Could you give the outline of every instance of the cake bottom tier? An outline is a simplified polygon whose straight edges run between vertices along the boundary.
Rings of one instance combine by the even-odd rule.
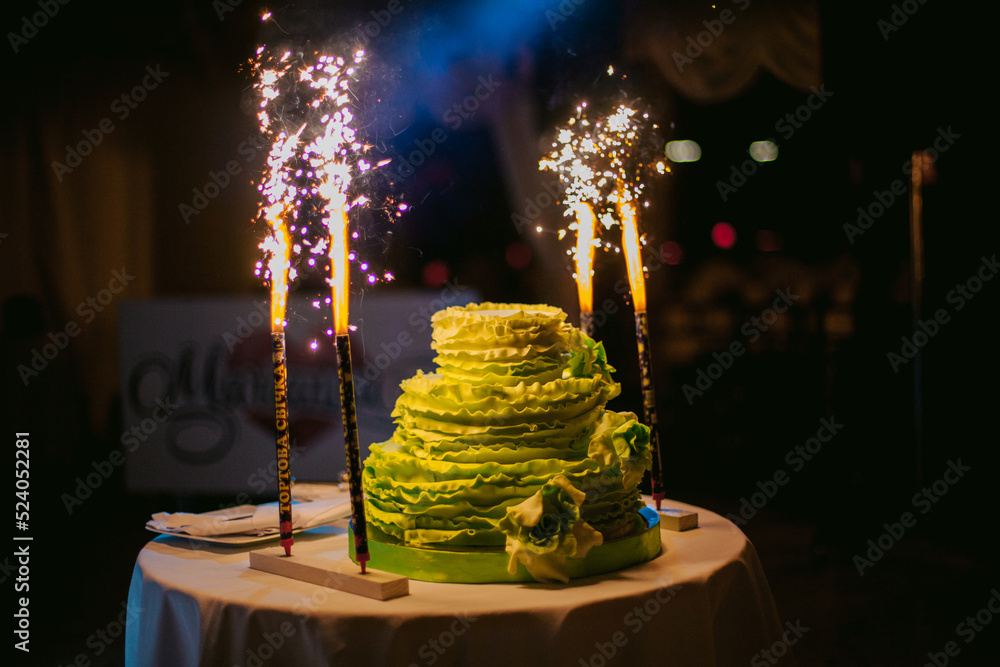
[[[536,582],[523,564],[519,564],[515,573],[507,572],[509,557],[503,548],[444,549],[406,546],[370,525],[368,529],[369,567],[424,581],[450,583],[495,583]],[[571,579],[608,573],[646,562],[658,556],[662,549],[660,535],[659,514],[645,506],[637,512],[634,531],[625,537],[609,541],[592,548],[584,558],[571,558],[566,560],[566,573]],[[350,530],[348,542],[350,558],[356,561],[353,530]]]

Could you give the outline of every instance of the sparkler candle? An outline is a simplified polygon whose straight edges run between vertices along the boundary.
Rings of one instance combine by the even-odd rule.
[[[277,472],[279,500],[279,518],[280,542],[287,556],[291,556],[293,523],[291,503],[291,473],[289,459],[290,436],[288,427],[289,421],[287,402],[287,373],[284,330],[287,295],[287,282],[289,266],[289,251],[287,234],[279,219],[274,223],[274,232],[265,243],[265,248],[271,253],[268,265],[271,287],[271,332],[275,405]]]
[[[658,127],[650,121],[648,112],[640,113],[629,104],[619,104],[610,115],[598,121],[602,131],[598,134],[607,186],[615,188],[608,199],[614,203],[623,234],[622,239],[635,311],[636,332],[645,421],[650,430],[650,448],[653,461],[651,474],[652,496],[659,511],[664,495],[662,456],[659,441],[655,395],[652,378],[646,298],[646,292],[637,222],[639,197],[644,188],[643,177],[652,165],[645,153],[652,145],[651,138]],[[661,174],[666,169],[660,160],[655,167]]]
[[[650,429],[650,446],[652,457],[652,496],[659,511],[664,497],[661,450],[659,446],[655,394],[652,380],[645,284],[637,225],[637,213],[634,201],[624,199],[620,191],[616,205],[623,232],[622,238],[630,284],[634,304],[638,354],[639,358],[645,422]]]
[[[319,53],[304,46],[272,51],[261,45],[254,60],[258,80],[255,87],[260,97],[258,117],[262,134],[272,143],[265,174],[259,188],[265,198],[261,213],[276,230],[275,221],[288,221],[288,228],[268,237],[264,245],[290,250],[309,267],[317,267],[316,259],[325,254],[328,260],[336,346],[355,541],[355,557],[365,581],[361,588],[379,588],[380,575],[365,571],[369,557],[360,465],[360,459],[348,322],[349,262],[354,257],[348,248],[348,211],[368,203],[365,195],[348,197],[353,179],[391,162],[387,159],[372,163],[365,159],[371,147],[356,139],[352,111],[354,103],[363,111],[367,108],[350,84],[360,78],[357,66],[363,61],[364,51],[358,51],[349,57]],[[283,333],[274,330],[276,379],[284,378]],[[369,285],[380,281],[365,263],[360,264]],[[276,290],[281,271],[272,268],[273,285]],[[340,572],[336,575],[348,580],[357,575]],[[291,572],[287,566],[272,564],[278,571]],[[285,320],[274,313],[275,328]],[[392,280],[391,272],[385,271],[383,280]],[[272,303],[278,303],[280,291],[275,293]],[[279,471],[288,467],[279,461]],[[278,341],[282,352],[279,365]],[[262,554],[260,564],[269,560]]]
[[[356,560],[360,564],[362,573],[366,573],[366,563],[369,559],[366,522],[361,476],[359,444],[348,320],[349,306],[349,258],[347,238],[348,219],[346,198],[343,192],[331,192],[327,223],[331,236],[330,260],[331,264],[331,284],[333,296],[335,326],[342,413],[349,478]]]
[[[295,196],[292,184],[292,164],[304,125],[290,137],[284,130],[272,131],[269,105],[276,98],[275,85],[282,74],[277,69],[258,70],[259,77],[255,87],[262,99],[258,118],[262,134],[273,140],[264,176],[259,188],[263,196],[262,213],[269,225],[269,234],[260,247],[269,255],[267,267],[271,300],[271,331],[276,434],[280,543],[287,556],[291,556],[293,541],[293,521],[291,505],[291,474],[289,456],[290,440],[287,395],[287,369],[284,325],[290,269],[290,242],[284,222]]]
[[[361,468],[349,331],[349,299],[350,277],[348,234],[350,204],[347,197],[353,171],[348,157],[364,147],[357,140],[351,122],[353,118],[348,104],[350,97],[346,92],[353,69],[345,59],[331,56],[320,56],[318,64],[302,72],[301,79],[320,94],[316,107],[325,111],[320,119],[323,131],[304,149],[318,181],[317,193],[325,203],[323,215],[329,241],[330,280],[343,422],[351,501],[356,560],[365,574],[369,555],[363,492],[361,484]],[[365,52],[359,51],[354,56],[355,65],[361,61]],[[359,161],[359,170],[370,168],[366,162]],[[366,200],[362,195],[353,202],[362,205]]]
[[[304,202],[317,195],[324,202],[323,221],[328,232],[341,387],[347,456],[351,471],[351,490],[355,532],[360,537],[359,558],[364,573],[367,551],[364,512],[361,496],[358,443],[347,324],[348,259],[347,254],[347,192],[353,168],[350,158],[361,149],[351,126],[348,87],[354,64],[359,62],[364,52],[356,53],[352,62],[346,58],[322,54],[308,55],[286,49],[279,57],[260,47],[257,54],[258,90],[261,99],[258,117],[262,133],[273,141],[260,189],[265,199],[264,212],[274,232],[265,245],[272,246],[271,263],[283,261],[285,265],[271,264],[272,306],[283,305],[290,239],[281,223],[286,217],[294,219],[300,237],[295,244],[296,252],[302,245],[312,245],[305,234],[310,216]],[[273,312],[276,399],[284,406],[285,379],[283,313]],[[288,528],[286,552],[290,549],[291,514],[281,509],[282,537]],[[288,471],[288,462],[279,460],[279,473]],[[313,252],[326,247],[325,242],[313,246]],[[287,433],[284,451],[279,440],[279,455],[287,450]],[[367,163],[359,161],[361,171],[367,169]],[[282,497],[290,501],[290,488]]]
[[[650,150],[656,142],[654,138],[658,126],[650,121],[649,113],[636,111],[632,104],[618,104],[608,115],[591,120],[587,115],[588,104],[582,102],[565,126],[558,128],[552,152],[538,164],[540,168],[556,171],[565,187],[563,202],[577,217],[576,274],[581,307],[581,329],[590,336],[592,324],[592,255],[586,251],[595,245],[595,211],[599,212],[601,222],[610,229],[615,220],[607,210],[613,202],[623,230],[623,243],[634,304],[645,419],[651,431],[652,475],[652,493],[659,511],[664,496],[662,459],[659,445],[654,388],[652,381],[645,285],[637,224],[637,202],[644,188],[643,175],[652,167],[662,174],[669,170],[661,159],[653,163]],[[615,70],[609,66],[608,74],[613,75]]]

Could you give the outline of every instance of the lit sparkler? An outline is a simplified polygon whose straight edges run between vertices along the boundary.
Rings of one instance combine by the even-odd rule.
[[[269,233],[260,247],[267,256],[267,278],[270,283],[271,311],[271,332],[275,412],[280,543],[289,557],[293,543],[293,521],[291,503],[291,475],[289,455],[290,440],[287,395],[287,365],[285,331],[285,319],[289,279],[294,279],[294,271],[291,267],[289,241],[286,221],[295,194],[294,169],[296,150],[304,125],[290,135],[283,129],[274,129],[268,112],[271,102],[277,97],[275,85],[279,77],[277,70],[263,70],[255,86],[262,100],[258,118],[262,134],[273,142],[259,189],[263,197],[261,214],[267,221]]]
[[[650,429],[650,447],[652,456],[651,493],[659,511],[664,497],[662,454],[659,442],[655,394],[652,375],[644,268],[641,255],[642,245],[638,229],[638,202],[644,187],[643,178],[650,167],[642,158],[644,146],[642,140],[647,132],[648,113],[639,114],[627,105],[619,105],[606,120],[606,133],[601,137],[606,148],[607,176],[614,179],[614,190],[611,196],[622,228],[622,240],[633,301],[645,423]],[[665,171],[661,160],[656,166],[659,172]]]
[[[365,513],[361,480],[360,456],[349,332],[349,290],[350,286],[349,209],[367,202],[363,195],[349,203],[348,192],[355,169],[362,172],[371,168],[368,162],[357,160],[353,165],[351,157],[364,149],[351,125],[352,119],[348,89],[354,66],[362,61],[365,52],[358,51],[350,62],[342,57],[320,56],[317,64],[302,71],[301,80],[320,93],[314,105],[321,114],[320,122],[323,129],[304,150],[306,158],[315,171],[318,182],[317,193],[325,204],[323,215],[329,238],[330,277],[342,412],[349,478],[356,559],[364,574],[369,556]]]
[[[596,217],[594,208],[603,198],[601,188],[604,183],[604,177],[593,169],[592,162],[599,153],[599,147],[591,135],[591,125],[586,115],[587,104],[580,104],[566,126],[559,129],[557,139],[549,156],[540,162],[540,168],[556,171],[564,188],[563,202],[566,206],[565,215],[575,217],[575,222],[569,226],[577,231],[577,241],[574,253],[575,274],[578,290],[581,330],[589,336],[593,336],[593,287],[592,283],[594,250],[596,239]]]
[[[641,259],[635,202],[619,198],[617,206],[622,226],[623,242],[630,285],[633,299],[641,384],[643,396],[644,417],[646,424],[650,429],[650,447],[652,456],[651,489],[652,496],[659,511],[664,497],[662,454],[659,444],[655,394],[652,378],[648,322],[646,307],[646,292],[644,270]]]
[[[266,202],[262,212],[274,230],[265,243],[271,249],[272,263],[280,254],[275,250],[281,245],[287,268],[289,244],[296,254],[309,246],[308,265],[315,266],[315,256],[327,253],[329,267],[347,461],[349,469],[356,558],[364,574],[369,557],[365,516],[360,478],[360,459],[348,324],[349,262],[352,257],[348,243],[348,211],[367,202],[363,195],[350,202],[348,192],[354,177],[373,168],[371,163],[359,157],[368,147],[357,139],[352,123],[350,83],[364,54],[361,50],[351,58],[322,54],[308,56],[288,50],[274,56],[261,46],[257,53],[257,92],[261,101],[258,116],[262,132],[272,143],[266,172],[260,188]],[[310,217],[320,216],[325,232],[319,240],[311,237]],[[297,221],[290,231],[298,231],[299,239],[291,242],[282,223],[285,219]],[[279,277],[281,272],[269,264],[272,287],[286,286]],[[368,283],[377,281],[369,274]]]
[[[663,498],[662,463],[659,441],[648,338],[645,279],[641,256],[642,240],[638,232],[638,206],[645,186],[643,177],[653,169],[664,174],[668,169],[662,160],[654,162],[645,157],[652,143],[650,136],[658,127],[650,122],[648,113],[641,113],[628,104],[619,104],[609,115],[592,120],[587,117],[588,105],[579,105],[567,125],[558,129],[552,152],[540,162],[540,168],[556,171],[564,187],[563,203],[567,206],[566,215],[576,216],[577,244],[575,252],[576,274],[581,311],[581,328],[592,336],[592,249],[601,244],[596,239],[594,220],[600,219],[607,229],[615,224],[615,215],[622,226],[624,248],[635,312],[637,341],[640,363],[645,421],[651,430],[651,448],[653,456],[652,493],[659,510]]]

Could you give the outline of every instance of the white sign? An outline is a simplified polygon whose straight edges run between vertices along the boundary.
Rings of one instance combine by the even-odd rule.
[[[126,486],[130,492],[167,493],[178,495],[232,495],[241,499],[268,499],[276,493],[274,398],[268,298],[123,301],[120,310],[120,340],[123,431],[121,442],[126,458]],[[459,285],[449,285],[436,292],[389,292],[366,295],[351,306],[353,367],[362,461],[370,443],[388,439],[395,428],[390,413],[400,392],[399,383],[419,370],[433,369],[430,317],[439,308],[471,302],[476,295]],[[310,300],[291,298],[286,335],[291,471],[297,481],[333,481],[346,470],[336,352],[329,330],[329,305],[316,309]]]

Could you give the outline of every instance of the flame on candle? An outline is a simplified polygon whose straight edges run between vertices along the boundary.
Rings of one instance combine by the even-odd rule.
[[[279,217],[273,227],[273,233],[267,237],[262,245],[264,250],[269,253],[268,270],[270,282],[271,304],[271,324],[272,332],[280,332],[284,330],[288,285],[288,276],[290,268],[290,251],[287,232]]]
[[[604,121],[605,132],[602,136],[607,167],[606,174],[614,183],[614,189],[609,199],[614,202],[618,219],[622,227],[622,242],[636,314],[647,310],[644,271],[641,258],[642,238],[638,229],[638,203],[645,186],[643,177],[652,165],[641,155],[648,146],[643,144],[643,138],[658,127],[654,124],[649,124],[649,113],[639,113],[628,105],[620,104]]]
[[[571,207],[576,214],[577,242],[575,254],[576,274],[579,301],[581,313],[591,313],[593,309],[593,264],[596,217],[590,204],[578,203]]]
[[[636,217],[636,210],[633,200],[624,200],[620,196],[616,206],[622,226],[622,236],[630,285],[636,313],[646,311],[646,297],[645,280],[641,258],[639,238]]]
[[[350,285],[347,235],[348,225],[348,207],[343,193],[335,190],[327,194],[329,201],[326,211],[326,220],[330,235],[330,283],[333,300],[334,326],[337,335],[348,334],[349,290]]]

